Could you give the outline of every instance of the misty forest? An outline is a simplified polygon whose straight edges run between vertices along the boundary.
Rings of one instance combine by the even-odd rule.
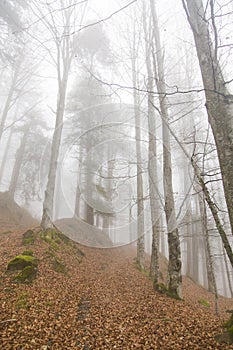
[[[233,349],[233,1],[227,0],[0,0],[0,274],[0,349],[5,350],[139,349],[152,350]]]

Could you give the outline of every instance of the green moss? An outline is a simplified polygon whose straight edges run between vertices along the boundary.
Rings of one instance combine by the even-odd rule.
[[[72,241],[71,239],[70,239],[65,235],[63,233],[52,228],[47,229],[40,232],[40,236],[42,240],[49,244],[49,250],[48,255],[51,256],[55,256],[54,252],[56,252],[60,250],[59,244],[63,243],[70,247],[73,251],[72,250],[72,254],[77,255],[79,262],[80,262],[85,255]]]
[[[29,245],[34,243],[36,239],[36,235],[34,231],[30,230],[28,230],[23,234],[22,243],[24,245]]]
[[[233,325],[233,311],[232,314],[229,320],[225,323],[224,327],[228,329],[232,327]]]
[[[47,243],[55,250],[59,250],[59,246],[58,246],[61,242],[61,241],[57,235],[57,231],[51,228],[49,228],[41,232],[40,235],[41,239],[45,241]]]
[[[227,332],[232,343],[233,343],[233,312],[230,318],[224,325],[224,326],[227,330]]]
[[[66,244],[71,244],[71,240],[65,235],[61,232],[59,230],[57,233],[58,238]]]
[[[34,258],[35,257],[28,255],[24,255],[22,254],[15,257],[9,262],[7,266],[7,270],[10,271],[21,270],[28,266],[37,266],[38,264],[38,260]]]
[[[15,305],[17,309],[28,309],[29,307],[26,300],[20,300],[16,302]]]
[[[231,311],[228,312],[232,312],[232,314],[229,320],[228,321],[224,323],[223,327],[226,328],[226,332],[225,332],[222,334],[220,334],[215,337],[218,342],[220,343],[224,343],[232,345],[233,344],[233,312]]]
[[[164,294],[162,293],[167,294],[168,292],[168,288],[164,285],[166,284],[161,283],[157,283],[156,285],[156,289],[159,293]]]
[[[23,251],[22,255],[29,256],[33,256],[33,251],[31,250],[26,250],[24,251]]]
[[[165,286],[166,285],[162,283],[158,283],[154,285],[155,290],[160,293],[163,294],[165,294],[171,298],[181,301],[183,300],[175,293]]]
[[[18,309],[29,309],[28,300],[28,293],[22,293],[18,298],[15,304],[15,307]]]
[[[228,332],[231,340],[233,344],[233,324],[229,329],[228,327]]]
[[[63,264],[61,260],[56,257],[55,259],[54,257],[52,268],[53,266],[54,271],[65,274],[67,273],[66,267],[64,263]]]
[[[31,283],[36,279],[37,273],[37,267],[33,266],[26,266],[14,279],[15,282],[20,283]]]
[[[210,306],[210,304],[208,300],[203,299],[199,299],[198,302],[200,305],[204,306],[209,308]]]

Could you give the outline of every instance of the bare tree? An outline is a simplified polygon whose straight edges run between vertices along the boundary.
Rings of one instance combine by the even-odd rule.
[[[62,20],[63,33],[59,31],[53,13],[49,7],[50,18],[46,19],[43,15],[43,13],[40,8],[36,5],[37,10],[41,17],[44,24],[51,34],[55,45],[56,53],[56,57],[50,55],[56,67],[57,75],[57,81],[58,89],[57,98],[56,117],[55,128],[53,136],[50,163],[47,186],[45,192],[43,207],[43,213],[41,223],[41,227],[45,229],[53,226],[52,219],[55,188],[57,168],[62,131],[62,126],[64,114],[68,80],[72,60],[74,56],[73,43],[73,36],[70,36],[74,19],[72,17],[74,13],[75,5],[71,0],[68,7],[64,7],[63,0],[59,2],[62,9],[62,16],[60,20]]]
[[[177,223],[176,219],[174,197],[173,193],[172,174],[171,152],[170,147],[170,134],[168,126],[168,109],[166,93],[166,87],[164,73],[164,67],[162,49],[160,41],[160,38],[158,22],[155,5],[153,0],[150,1],[153,24],[153,33],[155,45],[155,61],[157,64],[154,68],[154,72],[156,81],[157,89],[159,93],[159,98],[162,120],[163,148],[163,169],[164,189],[165,207],[168,235],[169,257],[168,274],[169,272],[169,289],[175,296],[180,297],[182,296],[181,287],[182,282],[181,271],[181,258],[180,243]]]
[[[138,85],[138,81],[137,72],[138,72],[137,65],[137,59],[136,61],[137,53],[137,49],[138,49],[136,41],[136,29],[134,26],[132,49],[131,47],[132,55],[132,77],[133,85],[135,88],[133,94],[134,104],[135,126],[136,149],[137,165],[137,218],[138,216],[137,223],[137,262],[140,268],[144,270],[144,261],[145,257],[144,255],[145,251],[144,232],[144,209],[143,188],[142,167],[141,144],[141,128],[140,103],[140,99],[139,94],[137,90]]]
[[[232,155],[233,145],[233,96],[229,91],[227,87],[227,83],[224,78],[218,57],[218,37],[214,13],[214,2],[210,1],[207,6],[210,6],[210,17],[214,34],[213,42],[210,32],[208,21],[202,0],[182,0],[193,34],[196,46],[197,54],[199,61],[205,93],[206,101],[206,107],[210,125],[211,125],[217,148],[218,156],[221,169],[224,189],[231,227],[233,234],[233,159]]]
[[[158,185],[157,162],[156,120],[155,109],[154,111],[153,103],[154,99],[152,94],[148,92],[147,100],[148,108],[148,123],[149,145],[149,155],[148,160],[149,176],[150,198],[151,215],[152,229],[152,243],[151,252],[150,273],[153,283],[155,289],[157,289],[159,278],[159,247],[160,229],[159,210],[160,212],[157,189]],[[146,7],[143,3],[143,22],[145,42],[146,65],[147,71],[147,91],[153,91],[154,85],[153,73],[152,64],[152,54],[153,46],[151,38],[152,34],[151,21],[147,25],[146,14]]]

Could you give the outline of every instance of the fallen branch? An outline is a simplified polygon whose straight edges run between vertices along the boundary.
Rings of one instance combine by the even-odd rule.
[[[6,320],[0,321],[0,324],[11,322],[15,322],[18,320],[16,319],[8,319]]]

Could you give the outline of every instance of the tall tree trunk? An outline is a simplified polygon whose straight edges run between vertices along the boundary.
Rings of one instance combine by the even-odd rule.
[[[169,259],[168,269],[169,275],[169,289],[175,296],[180,297],[182,296],[181,286],[182,284],[181,269],[181,256],[179,234],[176,219],[174,197],[173,193],[172,174],[171,154],[170,145],[170,137],[168,125],[168,110],[166,94],[166,87],[164,73],[164,67],[161,43],[160,42],[159,28],[158,23],[155,5],[153,0],[150,0],[153,23],[153,33],[155,42],[157,67],[155,67],[156,83],[159,94],[160,107],[161,111],[162,121],[163,147],[163,170],[164,186],[165,208],[165,212],[167,225],[168,235]]]
[[[216,144],[223,182],[224,191],[226,200],[232,232],[233,235],[233,146],[233,97],[228,90],[225,83],[219,61],[217,55],[217,47],[214,48],[210,37],[208,22],[206,18],[202,0],[182,0],[193,34],[196,46],[196,49],[202,76],[206,99],[206,106],[209,122],[212,129]],[[211,21],[214,21],[213,16]]]
[[[15,91],[17,81],[19,73],[20,65],[21,65],[21,61],[19,61],[16,63],[16,67],[13,73],[13,75],[10,87],[6,101],[4,107],[1,117],[0,128],[0,140],[1,140],[4,130],[7,117],[9,111],[12,106],[12,104],[11,106],[13,96]]]
[[[13,131],[11,127],[10,132],[10,133],[7,139],[7,141],[4,151],[3,157],[1,162],[0,173],[0,184],[4,183],[2,182],[3,176],[5,169],[6,164],[8,159],[9,151],[12,139]]]
[[[193,256],[193,251],[192,247],[193,241],[193,237],[192,214],[190,206],[188,204],[188,208],[186,210],[186,215],[185,217],[187,221],[186,229],[187,229],[186,249],[187,250],[186,253],[187,258],[186,261],[186,275],[192,278],[192,267],[194,263],[195,259]]]
[[[229,268],[228,261],[227,259],[225,250],[223,250],[223,255],[224,261],[226,272],[227,279],[230,293],[230,297],[233,298],[233,293],[232,276],[232,269],[230,274]]]
[[[135,88],[134,90],[134,103],[135,125],[136,151],[137,163],[137,262],[140,268],[144,269],[145,250],[144,233],[144,212],[143,191],[142,167],[141,148],[140,142],[141,138],[140,121],[139,100],[139,96]],[[132,62],[133,85],[136,87],[137,86],[136,71],[136,61],[134,56]],[[135,56],[135,51],[134,54]]]
[[[43,206],[43,212],[41,224],[42,230],[53,226],[52,220],[53,214],[53,205],[56,179],[57,165],[62,132],[62,126],[65,107],[65,102],[67,85],[68,77],[68,70],[64,74],[64,78],[59,84],[58,98],[57,107],[55,128],[53,136],[52,144],[50,161],[48,179]]]
[[[152,231],[152,244],[151,251],[150,272],[150,276],[153,282],[154,287],[156,290],[158,285],[159,279],[159,250],[160,228],[159,209],[158,193],[157,156],[156,133],[156,125],[155,118],[156,118],[153,105],[153,94],[148,93],[147,99],[148,109],[148,122],[149,144],[149,157],[148,161],[149,173],[149,186],[151,215]],[[147,29],[146,14],[146,10],[145,3],[143,3],[143,23],[145,39],[146,58],[147,76],[147,91],[153,91],[154,80],[153,79],[153,73],[151,59],[152,50],[151,37],[151,25]]]
[[[144,269],[145,252],[144,229],[144,213],[143,190],[142,166],[141,147],[141,137],[140,112],[139,108],[140,102],[139,95],[137,91],[138,82],[137,79],[137,63],[136,59],[137,55],[136,42],[136,31],[134,28],[134,34],[132,50],[132,78],[134,89],[133,95],[134,103],[135,130],[136,146],[137,170],[137,262],[140,268]]]
[[[48,179],[43,205],[43,213],[41,223],[41,228],[46,229],[53,226],[52,220],[53,216],[53,210],[55,189],[57,168],[59,157],[59,153],[61,140],[66,97],[68,80],[70,68],[74,53],[71,49],[70,35],[71,21],[71,15],[74,8],[71,8],[70,11],[66,12],[63,17],[64,21],[64,34],[61,38],[57,37],[57,31],[54,22],[48,26],[55,41],[57,58],[56,61],[57,74],[58,92],[57,99],[56,118],[55,127],[52,142]]]
[[[21,140],[20,145],[16,153],[16,156],[14,165],[12,173],[11,178],[9,189],[9,194],[11,199],[14,200],[14,197],[17,186],[18,181],[22,164],[26,143],[30,126],[27,126],[24,132]]]
[[[198,198],[199,198],[199,202],[200,214],[202,226],[202,231],[204,239],[205,250],[206,256],[206,267],[207,275],[208,287],[208,291],[213,292],[211,293],[216,292],[216,282],[214,273],[213,262],[212,258],[210,242],[208,228],[207,213],[206,209],[205,200],[203,194],[201,193]]]

